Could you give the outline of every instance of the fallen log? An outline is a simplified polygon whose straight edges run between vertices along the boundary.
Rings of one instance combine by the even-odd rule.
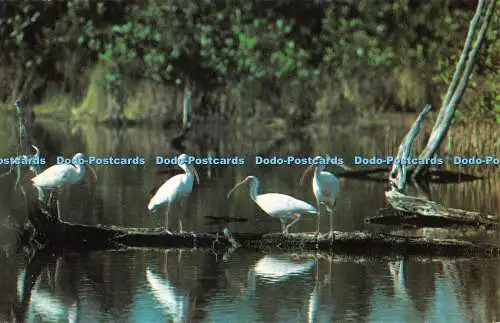
[[[385,193],[387,199],[392,208],[386,208],[379,210],[379,215],[368,218],[364,221],[374,224],[382,224],[395,225],[404,223],[424,227],[466,226],[479,227],[483,227],[487,229],[494,229],[498,228],[498,217],[493,215],[487,215],[476,212],[444,207],[438,203],[421,198],[406,195],[393,190]]]
[[[488,230],[496,230],[499,226],[497,222],[486,220],[473,220],[466,217],[458,217],[456,216],[450,217],[442,215],[438,216],[430,216],[400,211],[392,208],[382,208],[378,210],[378,215],[364,219],[366,223],[372,224],[391,225],[395,226],[404,225],[408,225],[417,228],[421,228],[426,227],[430,228],[463,227],[468,227],[475,228],[482,227]],[[456,210],[460,212],[464,210]]]
[[[39,219],[34,223],[36,231],[45,238],[46,243],[44,247],[61,248],[76,251],[83,251],[137,247],[184,248],[205,248],[215,250],[225,250],[242,248],[265,251],[273,250],[299,252],[310,251],[320,251],[339,254],[368,255],[373,256],[397,254],[406,255],[444,256],[500,256],[500,248],[495,246],[476,244],[469,242],[457,240],[442,240],[377,233],[361,232],[336,232],[333,238],[326,234],[294,233],[284,235],[280,233],[231,233],[226,228],[224,232],[200,233],[189,232],[183,233],[167,233],[160,229],[138,228],[128,228],[98,225],[93,226],[61,222],[39,203],[34,203],[35,207],[31,209],[29,219]]]
[[[374,256],[395,254],[437,256],[474,256],[483,257],[500,255],[500,248],[495,246],[476,244],[470,242],[451,239],[429,239],[380,233],[356,232],[340,232],[336,231],[333,240],[324,233],[318,236],[308,233],[292,233],[285,235],[278,233],[232,233],[230,237],[221,232],[211,233],[195,233],[191,232],[170,234],[157,229],[125,228],[110,226],[89,226],[62,222],[55,225],[47,234],[51,245],[59,245],[71,250],[94,249],[120,249],[130,247],[192,248],[223,249],[235,248],[234,244],[230,240],[234,239],[238,245],[235,247],[264,251],[276,250],[301,252],[306,251],[324,251],[341,254],[368,255]]]

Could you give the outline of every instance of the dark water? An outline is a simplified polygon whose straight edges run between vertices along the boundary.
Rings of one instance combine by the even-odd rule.
[[[36,259],[43,266],[29,297],[22,302],[27,259],[22,255],[3,249],[0,254],[0,323],[13,321],[14,313],[24,311],[28,322],[305,322],[492,322],[500,320],[500,263],[498,259],[435,259],[427,258],[390,260],[346,257],[318,258],[313,254],[268,254],[239,251],[224,256],[200,250],[159,250],[141,249],[57,255],[38,255]],[[406,130],[387,126],[362,127],[351,125],[321,125],[299,134],[279,135],[265,128],[258,131],[245,129],[212,131],[186,143],[188,152],[199,156],[216,155],[245,157],[246,163],[240,166],[200,167],[201,185],[195,187],[186,209],[177,212],[170,217],[170,226],[177,229],[177,215],[182,215],[184,230],[215,231],[227,227],[232,231],[274,232],[279,230],[279,221],[268,219],[250,200],[247,189],[242,189],[229,200],[224,199],[227,191],[239,180],[250,174],[261,179],[261,192],[278,192],[292,195],[312,203],[313,199],[310,187],[299,187],[298,182],[304,166],[255,166],[255,154],[311,156],[324,152],[342,157],[349,166],[354,155],[384,155],[393,151]],[[89,177],[66,192],[62,201],[63,217],[66,221],[89,224],[97,223],[136,227],[154,227],[162,225],[163,217],[148,215],[146,208],[152,190],[173,174],[161,173],[171,167],[154,165],[154,156],[179,154],[168,144],[175,132],[146,129],[111,130],[92,126],[76,127],[56,121],[45,121],[33,128],[32,141],[39,146],[52,164],[56,155],[72,156],[76,152],[100,156],[142,156],[146,158],[146,166],[97,166],[97,183]],[[342,180],[334,222],[336,230],[392,231],[385,227],[366,224],[363,220],[385,205],[384,194],[386,183]],[[498,214],[499,190],[494,177],[481,182],[431,186],[431,195],[447,206]],[[24,200],[18,189],[14,191],[15,175],[0,178],[0,221],[5,222],[25,215]],[[499,233],[480,230],[427,230],[415,230],[409,234],[467,239],[498,244]],[[14,156],[17,139],[14,120],[1,116],[0,121],[0,156]],[[204,216],[235,216],[247,218],[248,222],[227,224],[212,223]],[[302,219],[291,231],[314,231],[315,217]],[[327,231],[328,217],[323,217],[321,226]],[[27,188],[28,176],[20,181]],[[335,173],[339,168],[332,166],[327,169]]]

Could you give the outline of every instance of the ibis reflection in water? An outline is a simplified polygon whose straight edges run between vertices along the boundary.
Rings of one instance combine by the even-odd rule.
[[[317,216],[317,223],[316,234],[319,234],[320,228],[320,223],[321,205],[324,205],[329,213],[329,236],[333,238],[333,215],[336,205],[336,198],[339,191],[339,183],[337,178],[332,173],[324,171],[325,167],[325,158],[321,156],[316,156],[313,160],[313,164],[306,168],[300,179],[300,184],[302,185],[304,181],[305,175],[313,169],[314,169],[314,176],[312,182],[313,192],[316,200],[318,213]]]
[[[313,206],[303,201],[285,194],[273,193],[259,194],[259,188],[260,184],[258,179],[254,176],[247,176],[244,180],[234,186],[228,194],[227,199],[240,186],[248,182],[250,186],[250,197],[260,208],[270,216],[273,217],[279,218],[281,222],[281,231],[283,234],[287,234],[290,227],[300,220],[304,214],[316,214],[317,212]],[[286,221],[293,218],[293,221],[286,226]]]
[[[301,275],[311,270],[316,263],[316,259],[308,259],[293,255],[267,255],[260,259],[254,267],[253,270],[256,276],[273,283],[283,281],[293,276]]]
[[[169,281],[168,277],[156,274],[148,267],[146,270],[146,278],[155,297],[162,306],[168,317],[174,322],[184,322],[187,320],[189,300],[188,296],[180,293],[174,285]]]
[[[81,153],[76,153],[72,159],[72,164],[67,164],[53,165],[32,179],[33,185],[39,189],[39,191],[48,190],[54,190],[58,193],[64,188],[72,185],[80,181],[85,174],[84,163],[84,155]],[[61,220],[61,210],[59,198],[57,198],[57,211],[59,220]],[[97,176],[91,167],[89,166],[90,170],[97,181]]]
[[[397,261],[389,262],[387,265],[389,272],[393,285],[395,296],[403,300],[408,300],[409,298],[406,290],[405,283],[405,262],[401,260]]]
[[[78,303],[75,301],[68,306],[55,296],[48,292],[43,290],[40,286],[40,276],[36,281],[32,287],[29,299],[24,300],[24,293],[26,289],[24,285],[26,272],[23,269],[20,273],[17,279],[18,299],[19,297],[20,302],[28,302],[27,314],[25,318],[25,322],[38,322],[37,317],[42,318],[42,322],[65,322],[74,323],[78,322],[78,312],[79,314]]]
[[[236,270],[231,275],[231,268],[224,268],[225,292],[219,292],[212,296],[206,308],[207,317],[203,322],[229,322],[246,321],[250,319],[255,322],[277,321],[282,322],[296,321],[317,322],[318,313],[319,295],[322,285],[319,281],[312,276],[307,275],[313,271],[314,267],[318,262],[314,256],[289,254],[274,254],[261,256],[254,261],[246,271],[246,275],[240,270]],[[281,290],[285,293],[273,302],[267,304],[265,309],[259,309],[263,305],[258,303],[261,298],[260,294],[265,294],[271,291],[276,294]],[[301,293],[306,290],[303,302],[299,302],[297,307],[293,307],[295,302],[289,302],[295,298],[297,292]],[[242,260],[233,262],[237,267],[241,267]],[[267,310],[272,311],[272,317],[268,314]],[[321,315],[323,319],[329,315]]]
[[[283,254],[281,255],[267,255],[259,260],[252,270],[258,278],[267,284],[289,284],[288,280],[297,276],[302,276],[312,270],[316,265],[316,272],[313,290],[307,294],[307,300],[304,305],[304,311],[306,314],[304,318],[308,322],[331,321],[332,312],[319,312],[320,297],[319,295],[322,288],[331,282],[330,277],[321,283],[318,277],[319,275],[318,260],[314,257],[309,256],[289,255]],[[290,313],[285,312],[277,313],[281,317],[283,321],[287,321],[291,320]],[[330,270],[329,275],[332,275]]]
[[[179,203],[183,208],[186,199],[191,193],[195,177],[197,182],[199,185],[199,176],[194,166],[188,164],[188,156],[185,154],[181,154],[177,159],[179,167],[185,171],[185,174],[176,175],[166,181],[158,190],[149,202],[147,207],[149,211],[153,211],[166,204],[165,223],[165,227],[164,228],[166,232],[171,233],[168,229],[168,217],[170,209],[174,203]],[[182,231],[182,223],[179,217],[179,231]]]

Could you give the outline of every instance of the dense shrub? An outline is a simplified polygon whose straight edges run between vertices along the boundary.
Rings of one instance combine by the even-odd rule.
[[[0,77],[3,85],[0,98],[6,100],[13,97],[31,95],[40,99],[49,82],[55,82],[77,97],[82,97],[84,87],[79,76],[85,68],[99,61],[104,64],[106,82],[111,89],[120,89],[127,79],[145,79],[164,84],[189,84],[207,91],[245,80],[255,80],[277,84],[293,79],[313,85],[320,75],[341,87],[355,74],[360,81],[376,86],[382,75],[401,75],[398,81],[386,85],[404,87],[404,83],[416,84],[405,79],[407,70],[420,71],[431,88],[420,91],[443,94],[451,78],[474,7],[470,1],[446,1],[425,2],[406,0],[377,3],[368,0],[322,1],[249,1],[237,0],[215,1],[206,0],[188,1],[181,0],[113,1],[71,0],[44,2],[0,2]],[[499,16],[495,14],[469,87],[474,94],[467,105],[470,109],[458,111],[463,117],[500,119],[500,110],[495,82],[498,78],[500,50],[498,40]],[[395,93],[396,101],[417,100]]]

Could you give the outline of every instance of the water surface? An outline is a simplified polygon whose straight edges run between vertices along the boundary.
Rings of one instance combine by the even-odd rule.
[[[89,253],[37,256],[42,268],[29,297],[25,296],[24,276],[27,271],[27,259],[24,255],[0,250],[0,322],[10,322],[15,313],[24,312],[27,322],[186,322],[190,321],[215,322],[488,322],[500,320],[499,259],[390,259],[337,257],[320,259],[313,254],[269,254],[239,251],[226,255],[200,250],[187,251],[138,249],[126,251],[102,251]],[[187,152],[200,156],[243,156],[246,161],[245,165],[229,167],[198,167],[202,184],[195,187],[186,209],[176,211],[170,218],[170,228],[177,229],[177,216],[182,216],[184,229],[196,231],[217,231],[226,227],[235,232],[274,232],[279,230],[279,221],[267,218],[252,202],[244,188],[228,200],[224,196],[236,182],[251,174],[261,179],[261,192],[277,192],[294,195],[313,204],[311,188],[297,185],[304,166],[256,166],[254,160],[255,154],[312,156],[324,152],[342,157],[349,165],[354,155],[384,155],[394,151],[407,129],[391,126],[361,127],[354,125],[324,125],[296,134],[277,134],[267,130],[221,129],[186,142]],[[152,190],[173,174],[170,167],[155,165],[153,157],[179,154],[169,143],[177,130],[141,129],[112,130],[93,126],[74,126],[51,121],[43,121],[34,126],[31,140],[40,147],[51,165],[57,155],[71,156],[77,152],[100,156],[142,156],[147,160],[144,166],[97,166],[98,182],[89,178],[65,192],[62,202],[64,220],[84,224],[110,224],[135,227],[157,227],[163,224],[162,214],[148,215],[146,208]],[[334,222],[336,230],[402,231],[402,229],[365,224],[364,219],[375,214],[377,209],[386,205],[384,198],[385,183],[342,179]],[[431,185],[431,196],[447,206],[498,214],[499,209],[498,190],[493,177],[480,182],[451,185]],[[15,175],[0,178],[0,222],[23,218],[26,211],[23,197],[18,188],[14,191]],[[499,240],[498,233],[481,230],[421,230],[410,230],[409,234],[469,239],[497,244]],[[3,116],[0,120],[0,156],[15,155],[16,127],[12,119]],[[204,216],[234,216],[246,218],[247,222],[224,224],[212,222]],[[315,230],[315,217],[305,217],[290,231],[298,232]],[[27,181],[31,175],[26,173],[20,184],[28,189]],[[322,227],[327,230],[329,217],[322,217]],[[329,166],[328,171],[340,171],[339,167]]]

